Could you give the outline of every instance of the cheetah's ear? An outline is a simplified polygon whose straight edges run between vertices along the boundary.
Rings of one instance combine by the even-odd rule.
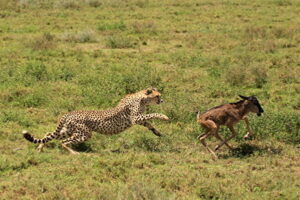
[[[148,95],[152,93],[152,89],[147,89],[146,91],[146,95]]]

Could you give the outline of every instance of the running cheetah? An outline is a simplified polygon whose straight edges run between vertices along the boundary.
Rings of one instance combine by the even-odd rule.
[[[25,139],[31,142],[40,144],[37,149],[40,153],[43,150],[44,144],[53,139],[62,140],[62,146],[72,154],[79,154],[70,148],[69,145],[81,143],[90,138],[92,131],[108,135],[117,134],[136,124],[141,125],[146,127],[156,135],[161,137],[161,134],[146,120],[156,119],[169,120],[168,116],[158,113],[144,114],[147,105],[155,104],[159,104],[162,102],[161,95],[156,88],[149,88],[135,93],[127,95],[120,101],[116,107],[107,110],[85,111],[76,111],[65,114],[61,119],[56,130],[45,135],[43,139],[37,139],[30,135],[27,131],[23,131],[23,135]]]

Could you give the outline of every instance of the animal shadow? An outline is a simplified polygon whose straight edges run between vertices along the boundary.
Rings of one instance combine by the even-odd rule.
[[[249,157],[253,155],[273,154],[279,154],[282,152],[282,148],[276,148],[268,146],[266,146],[262,147],[257,145],[245,143],[243,144],[241,144],[235,148],[231,150],[229,154],[222,156],[224,158],[236,157],[237,158],[244,158]]]
[[[76,150],[74,151],[83,152],[91,152],[93,151],[90,144],[84,143],[80,143],[78,144],[74,144],[72,145],[72,149]]]

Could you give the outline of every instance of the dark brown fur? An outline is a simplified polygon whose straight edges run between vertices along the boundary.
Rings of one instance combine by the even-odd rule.
[[[213,154],[214,158],[217,158],[217,156],[213,150],[209,148],[205,142],[205,139],[210,136],[213,135],[222,142],[215,147],[215,151],[225,144],[227,147],[231,149],[227,142],[231,139],[237,135],[234,129],[234,125],[241,120],[245,120],[247,127],[248,133],[243,138],[249,138],[253,134],[246,116],[250,112],[256,113],[259,117],[263,111],[264,112],[258,101],[254,96],[247,97],[239,95],[243,100],[233,103],[226,104],[212,108],[203,113],[202,114],[198,113],[197,118],[197,122],[201,124],[202,127],[206,130],[204,134],[199,135],[198,138],[202,144],[206,147],[209,152]],[[225,140],[220,137],[218,133],[219,127],[222,125],[227,126],[230,130],[232,134],[229,138],[225,139]]]

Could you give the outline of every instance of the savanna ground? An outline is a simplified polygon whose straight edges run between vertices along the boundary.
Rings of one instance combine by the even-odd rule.
[[[296,0],[144,0],[88,0],[84,1],[68,0],[22,0],[17,1],[0,0],[0,195],[0,199],[122,199],[126,200],[137,199],[300,199],[300,96],[300,25],[300,2]],[[46,133],[55,129],[58,118],[66,112],[83,109],[104,109],[114,106],[125,95],[151,86],[157,87],[162,93],[165,103],[149,108],[148,112],[162,112],[172,119],[168,122],[153,121],[154,126],[163,133],[163,137],[158,138],[144,128],[136,126],[119,135],[109,137],[95,133],[90,141],[73,147],[82,153],[78,156],[69,155],[57,141],[48,142],[44,153],[37,153],[36,146],[24,140],[21,134],[21,129],[28,129],[35,137],[41,137]],[[250,116],[250,122],[255,133],[255,139],[246,142],[242,138],[246,131],[243,123],[237,124],[238,136],[230,142],[235,148],[232,152],[223,147],[219,153],[220,159],[215,162],[196,138],[203,130],[195,123],[195,111],[238,100],[237,94],[256,95],[265,110],[263,117]],[[224,127],[221,132],[224,138],[229,132]],[[207,142],[212,145],[218,142],[212,138]]]

